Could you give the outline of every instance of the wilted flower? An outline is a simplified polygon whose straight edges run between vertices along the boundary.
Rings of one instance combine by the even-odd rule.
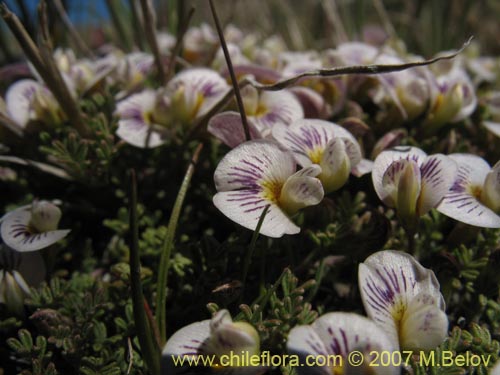
[[[458,166],[458,171],[456,179],[441,203],[436,209],[442,213],[456,220],[475,226],[490,228],[500,228],[500,161],[492,169],[485,160],[478,156],[470,154],[453,154],[449,157],[456,162]]]
[[[353,167],[355,167],[361,160],[361,150],[358,143],[352,134],[340,126],[323,120],[302,119],[292,123],[290,126],[277,126],[273,128],[273,137],[285,148],[290,150],[299,164],[303,167],[308,167],[317,163],[321,168],[321,173],[317,176],[321,181],[326,193],[337,190],[345,184]]]
[[[3,216],[0,220],[1,226],[0,231],[2,239],[7,246],[15,250],[22,252],[27,252],[39,250],[47,247],[66,237],[70,230],[58,230],[57,228],[62,215],[60,209],[54,204],[50,202],[41,200],[43,201],[34,201],[31,205],[19,207]]]
[[[388,336],[385,331],[368,318],[352,313],[335,312],[325,314],[319,318],[311,325],[296,326],[289,333],[287,344],[287,349],[290,354],[298,356],[302,365],[296,366],[297,373],[306,375],[313,374],[329,375],[334,374],[366,374],[395,375],[400,373],[400,369],[391,365],[380,367],[369,367],[369,363],[373,362],[374,358],[373,353],[394,353],[397,349],[397,337],[395,342],[392,337]],[[361,356],[365,356],[365,365],[353,367],[347,357],[355,351],[361,352]],[[315,356],[317,363],[316,367],[309,366],[305,358],[309,356]]]
[[[383,151],[375,160],[372,172],[372,179],[376,193],[387,206],[396,208],[399,216],[407,230],[414,232],[419,217],[425,214],[432,208],[437,207],[453,183],[456,176],[457,167],[454,161],[442,154],[437,154],[428,156],[420,148],[400,146],[391,150]]]
[[[284,234],[296,234],[301,230],[288,218],[302,208],[320,203],[324,194],[321,181],[314,177],[321,173],[321,167],[314,165],[296,172],[296,164],[291,153],[280,149],[278,145],[269,141],[260,140],[246,142],[231,150],[221,161],[217,167],[214,176],[215,184],[218,192],[213,199],[215,206],[230,219],[247,228],[252,230],[256,229],[259,219],[265,208],[270,205],[259,233],[271,237],[280,237]]]
[[[417,260],[407,253],[391,250],[376,252],[359,265],[359,285],[363,304],[368,315],[390,338],[391,342],[398,343],[397,349],[406,350],[430,350],[441,344],[447,335],[448,327],[448,320],[445,310],[445,303],[440,291],[438,282],[433,272],[421,266]]]
[[[254,327],[245,322],[233,322],[228,310],[219,310],[212,319],[191,324],[177,331],[167,342],[162,351],[162,373],[169,374],[184,373],[185,369],[174,364],[174,358],[185,358],[185,367],[189,366],[189,360],[200,356],[211,357],[214,361],[213,365],[218,371],[231,370],[235,373],[256,374],[264,372],[263,368],[259,366],[244,366],[239,369],[233,356],[234,367],[224,368],[225,363],[220,362],[222,356],[230,356],[231,352],[235,356],[241,356],[240,367],[246,356],[250,357],[260,354],[260,338]],[[205,365],[200,360],[199,365]]]

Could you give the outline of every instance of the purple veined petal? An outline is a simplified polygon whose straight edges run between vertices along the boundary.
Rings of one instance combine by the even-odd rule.
[[[500,228],[500,216],[487,207],[479,200],[485,181],[486,177],[491,170],[489,164],[483,159],[475,155],[467,154],[452,154],[448,156],[453,159],[457,164],[458,168],[457,177],[455,181],[439,206],[437,207],[438,211],[454,219],[470,225],[488,228]]]
[[[280,207],[290,215],[294,214],[301,209],[310,206],[319,204],[322,200],[324,196],[324,192],[322,184],[320,180],[314,177],[304,176],[294,176],[289,177],[283,186],[280,197],[279,202]]]
[[[255,230],[259,220],[266,206],[270,205],[260,230],[260,234],[270,237],[279,238],[286,234],[296,234],[300,232],[300,228],[294,224],[291,220],[281,209],[277,204],[271,202],[263,197],[261,192],[255,192],[251,190],[242,190],[240,191],[226,191],[217,193],[213,199],[214,205],[226,216],[233,221],[250,230]]]
[[[434,297],[425,292],[421,292],[409,301],[408,305],[399,326],[399,331],[400,347],[409,350],[432,350],[441,344],[447,336],[449,323],[446,313],[437,305]]]
[[[482,125],[497,137],[500,137],[500,124],[499,122],[487,121],[483,121]]]
[[[40,83],[30,79],[22,79],[11,85],[7,91],[5,98],[7,113],[20,127],[25,128],[31,118],[31,103],[36,91],[40,90],[42,87]]]
[[[287,352],[291,355],[297,355],[304,366],[300,366],[296,367],[296,370],[299,375],[332,375],[331,368],[325,364],[325,366],[306,367],[306,357],[310,355],[319,357],[320,356],[328,356],[329,352],[319,335],[311,325],[303,325],[292,328],[288,336],[287,345]]]
[[[389,150],[385,150],[378,155],[374,162],[372,173],[372,181],[377,195],[381,198],[386,196],[385,190],[383,186],[383,177],[389,167],[393,162],[401,159],[412,160],[416,162],[419,167],[428,155],[425,152],[415,147],[407,146],[399,146]]]
[[[130,145],[141,148],[152,148],[160,146],[165,142],[161,133],[155,130],[149,130],[149,125],[134,119],[128,119],[126,120],[119,120],[116,135]],[[151,133],[148,141],[148,133],[151,132]]]
[[[314,119],[300,119],[287,126],[282,125],[274,127],[272,132],[273,136],[280,144],[293,153],[295,158],[300,165],[305,167],[313,163],[319,164],[325,148],[330,141],[335,137],[340,137],[347,138],[353,142],[356,142],[355,138],[344,128],[336,124],[327,121]]]
[[[352,166],[347,150],[349,141],[346,139],[337,137],[330,140],[326,146],[323,155],[322,153],[320,164],[322,171],[321,175],[319,176],[327,193],[337,190],[343,186],[347,182]]]
[[[382,185],[383,189],[382,194],[379,194],[379,198],[389,207],[397,207],[398,203],[398,198],[400,187],[400,183],[401,179],[409,167],[414,175],[418,175],[416,178],[420,180],[420,171],[416,163],[404,159],[393,161],[393,163],[386,169],[382,179]],[[413,194],[412,204],[415,208],[419,195],[420,189]]]
[[[155,129],[150,130],[150,126],[154,126],[148,118],[148,113],[153,113],[156,105],[157,93],[153,90],[144,90],[144,91],[133,95],[117,103],[115,114],[119,116],[118,127],[116,134],[127,143],[140,148],[151,148],[159,146],[164,143],[161,134]],[[150,132],[149,139],[147,137]],[[147,140],[148,144],[146,145]]]
[[[326,358],[329,363],[322,367],[313,368],[302,366],[297,367],[298,374],[331,374],[333,368],[338,367],[343,368],[344,373],[355,370],[351,373],[365,373],[366,368],[355,368],[350,367],[346,357],[355,350],[363,352],[366,357],[365,361],[369,360],[371,351],[392,353],[397,349],[397,342],[391,341],[384,331],[372,321],[365,317],[352,313],[335,312],[323,315],[310,326],[299,326],[292,329],[287,342],[287,349],[290,354],[297,354],[303,363],[307,355],[315,356],[319,360]],[[385,375],[400,374],[400,368],[390,366],[378,369],[372,368],[375,374]],[[335,356],[341,356],[341,360]]]
[[[361,177],[366,174],[371,173],[373,169],[374,162],[368,159],[363,158],[358,164],[351,169],[351,174],[357,177]]]
[[[495,212],[500,213],[500,160],[492,169],[487,175],[484,183],[483,188],[480,199],[485,204],[492,210]]]
[[[228,146],[233,148],[246,141],[243,127],[241,119],[241,116],[238,112],[230,111],[217,114],[209,120],[207,131]],[[250,135],[252,139],[258,139],[262,138],[260,133],[252,123],[251,119],[247,119],[249,127]]]
[[[30,209],[21,208],[8,213],[8,214],[3,217],[0,230],[2,239],[7,246],[17,251],[23,252],[27,252],[39,250],[49,246],[57,242],[68,235],[71,230],[54,230],[40,233],[34,232],[30,226],[31,217],[31,213]]]
[[[176,332],[169,338],[162,351],[161,360],[161,374],[179,374],[186,373],[186,368],[189,368],[188,363],[184,366],[176,366],[174,363],[173,357],[184,358],[195,358],[201,354],[203,354],[203,347],[210,336],[210,320],[204,320],[204,321],[193,323],[183,328]]]
[[[296,86],[289,89],[294,94],[300,102],[303,108],[305,118],[327,118],[329,115],[326,103],[324,98],[320,94],[313,90],[307,87]]]
[[[463,102],[460,110],[451,120],[451,122],[456,122],[460,121],[469,116],[473,113],[477,105],[477,101],[476,90],[467,73],[461,69],[452,69],[452,71],[450,79],[460,83],[462,94]]]
[[[437,154],[428,156],[420,168],[421,176],[421,190],[418,202],[417,212],[419,216],[426,214],[429,210],[438,206],[453,184],[457,175],[457,164],[453,159],[441,154]]]
[[[403,138],[407,136],[408,133],[406,129],[399,128],[388,132],[376,142],[376,143],[371,154],[371,158],[374,159],[383,151],[390,148],[398,146]]]
[[[303,177],[305,176],[310,177],[316,177],[321,174],[321,170],[322,171],[320,166],[316,164],[314,164],[307,167],[301,169],[291,176],[292,177]]]
[[[295,173],[296,165],[291,153],[281,150],[276,143],[265,140],[256,140],[247,142],[241,144],[229,152],[219,163],[214,174],[214,178],[217,191],[226,191],[246,189],[255,190],[256,193],[262,191],[263,187],[262,183],[270,181],[277,184],[284,184],[287,178]]]
[[[304,117],[304,113],[301,105],[297,98],[289,91],[282,90],[274,92],[270,91],[265,91],[260,93],[259,102],[259,113],[251,117],[255,125],[260,132],[265,137],[271,133],[273,127],[279,123],[288,125],[296,120]]]
[[[197,118],[201,117],[209,111],[230,89],[226,81],[215,71],[205,68],[194,68],[185,70],[175,76],[167,85],[166,89],[168,93],[175,93],[179,87],[184,87],[187,96],[196,96],[200,95],[203,99],[199,108],[196,114]]]
[[[376,252],[359,265],[358,278],[362,301],[368,316],[388,334],[392,342],[399,342],[399,332],[398,328],[403,319],[411,319],[411,315],[405,315],[412,300],[421,293],[427,296],[426,303],[437,306],[440,310],[445,311],[445,303],[440,291],[439,284],[433,272],[423,267],[410,255],[402,252],[390,250]]]

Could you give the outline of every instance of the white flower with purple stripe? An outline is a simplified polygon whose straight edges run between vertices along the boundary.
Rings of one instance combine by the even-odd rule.
[[[458,164],[458,171],[456,180],[437,209],[442,213],[458,221],[475,226],[489,228],[500,228],[500,161],[492,169],[485,160],[478,156],[470,154],[453,154],[449,156]]]
[[[400,146],[390,150],[384,151],[378,155],[374,162],[372,173],[372,179],[376,193],[387,206],[396,208],[399,216],[406,228],[414,230],[417,218],[427,213],[430,209],[438,206],[455,180],[457,170],[456,163],[445,155],[437,154],[428,156],[420,149],[413,147]]]
[[[227,310],[221,310],[215,314],[212,319],[191,324],[177,331],[167,342],[162,351],[162,374],[177,374],[184,373],[188,370],[196,371],[192,368],[188,368],[189,364],[187,358],[194,359],[200,356],[210,356],[215,359],[213,366],[216,372],[224,375],[233,374],[244,374],[253,375],[263,373],[266,369],[261,366],[224,367],[224,363],[219,362],[221,356],[242,356],[240,366],[244,358],[248,353],[248,357],[259,355],[260,351],[260,338],[254,327],[244,322],[233,322]],[[184,358],[186,368],[175,364]],[[200,365],[204,364],[200,359]],[[174,362],[174,358],[179,359]]]
[[[118,103],[115,113],[119,117],[118,128],[116,132],[117,136],[129,144],[137,147],[146,148],[151,148],[159,146],[164,143],[164,137],[166,132],[168,108],[167,103],[161,101],[160,95],[156,91],[148,89],[130,96]]]
[[[321,120],[309,119],[301,119],[296,121],[289,126],[274,126],[272,136],[284,147],[292,152],[296,160],[301,166],[306,167],[316,164],[321,167],[321,174],[317,176],[321,181],[326,193],[334,191],[340,188],[346,183],[351,171],[361,160],[362,156],[360,147],[357,141],[352,134],[340,126],[333,123]]]
[[[283,150],[275,143],[263,140],[256,140],[243,143],[229,152],[218,165],[214,175],[215,184],[218,192],[213,199],[215,205],[222,213],[235,222],[251,230],[256,230],[259,219],[265,208],[269,206],[268,210],[260,230],[261,234],[271,237],[280,237],[286,234],[297,234],[301,229],[293,223],[290,217],[302,208],[320,203],[323,198],[324,192],[320,180],[314,177],[321,173],[321,167],[314,165],[296,172],[296,164],[291,153]]]
[[[196,68],[182,71],[178,74],[167,84],[166,91],[166,95],[169,99],[171,103],[171,115],[174,121],[178,121],[183,125],[190,125],[192,121],[203,116],[229,91],[229,87],[226,81],[216,72],[212,70],[204,68]]]
[[[368,318],[352,313],[335,312],[325,314],[319,318],[311,325],[297,326],[290,331],[287,343],[287,350],[289,354],[298,356],[301,365],[295,368],[299,375],[375,374],[380,375],[395,375],[400,374],[400,369],[391,365],[380,367],[369,367],[369,363],[374,361],[374,352],[391,354],[397,350],[397,341],[392,340],[383,330]],[[364,365],[353,367],[348,359],[349,354],[359,350],[365,358]],[[316,366],[311,366],[311,357],[315,358]]]
[[[440,291],[439,284],[433,272],[423,267],[417,260],[407,253],[391,250],[376,252],[360,264],[358,274],[361,297],[367,314],[390,338],[392,342],[399,343],[399,350],[430,350],[441,344],[447,335],[448,327],[448,320],[445,310],[445,303]]]
[[[70,230],[58,230],[57,228],[62,215],[60,209],[51,202],[43,201],[34,201],[31,205],[23,206],[12,211],[3,216],[0,220],[1,225],[0,230],[2,239],[7,246],[17,251],[26,252],[40,250],[49,246],[66,237]]]

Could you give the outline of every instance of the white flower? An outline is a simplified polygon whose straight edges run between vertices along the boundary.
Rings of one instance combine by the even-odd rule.
[[[346,182],[352,169],[360,162],[362,156],[360,146],[352,134],[340,126],[323,120],[301,119],[293,123],[289,126],[277,126],[273,128],[273,137],[284,147],[292,152],[296,160],[301,166],[306,167],[316,164],[321,167],[321,174],[317,176],[322,182],[325,192],[327,193],[337,190],[343,186]]]
[[[168,109],[165,103],[161,101],[161,96],[155,91],[149,89],[139,93],[134,94],[119,102],[118,102],[115,114],[119,116],[118,127],[116,132],[117,136],[133,146],[144,148],[151,148],[159,146],[164,143],[164,137],[167,124],[165,118],[166,118]]]
[[[412,147],[399,146],[391,150],[381,152],[375,160],[372,172],[372,179],[376,193],[387,206],[396,208],[399,216],[405,226],[413,230],[419,217],[425,214],[432,208],[437,207],[455,180],[457,168],[453,160],[441,154],[427,156],[422,150]]]
[[[7,310],[16,315],[23,315],[24,307],[24,299],[31,294],[29,287],[19,272],[15,270],[8,270],[0,269],[0,304],[6,304]]]
[[[359,265],[359,286],[363,303],[368,316],[373,319],[394,342],[399,343],[399,350],[430,350],[441,344],[447,334],[448,328],[448,319],[445,313],[445,304],[439,288],[439,284],[433,272],[423,267],[410,255],[402,252],[391,250],[376,252]]]
[[[0,231],[2,239],[7,246],[15,250],[22,252],[27,252],[39,250],[47,247],[66,237],[70,230],[59,230],[57,229],[61,216],[61,210],[55,205],[47,201],[36,201],[29,205],[18,208],[8,213],[0,219],[1,224]]]
[[[254,327],[244,322],[233,322],[227,310],[221,310],[215,314],[212,319],[191,324],[177,331],[167,342],[162,351],[162,373],[169,374],[185,373],[186,369],[175,365],[173,358],[195,358],[199,356],[211,357],[215,360],[213,365],[217,366],[216,370],[223,374],[228,373],[249,374],[258,374],[264,371],[262,366],[247,366],[236,368],[240,366],[221,368],[226,363],[220,362],[221,356],[228,356],[232,353],[236,356],[242,356],[242,362],[246,355],[251,356],[260,355],[260,338]],[[187,359],[184,366],[188,366]]]
[[[276,144],[269,141],[258,140],[243,143],[229,152],[218,165],[214,175],[215,184],[218,192],[213,199],[215,206],[230,219],[247,228],[252,230],[256,229],[259,219],[266,206],[270,206],[262,225],[260,233],[270,237],[280,237],[286,234],[296,234],[301,230],[288,218],[302,208],[320,203],[324,194],[322,184],[315,176],[321,173],[321,167],[314,165],[296,172],[296,164],[291,153],[283,150]]]
[[[31,121],[38,120],[42,121],[48,126],[58,125],[63,121],[65,116],[61,110],[59,105],[50,90],[43,85],[31,79],[22,79],[11,85],[7,91],[5,99],[6,105],[6,112],[8,116],[22,128],[25,129]]]
[[[368,367],[370,362],[374,361],[373,352],[386,353],[390,355],[397,350],[397,342],[391,338],[378,326],[372,321],[365,317],[352,313],[335,312],[325,314],[316,320],[313,324],[294,327],[289,334],[287,344],[287,349],[290,355],[298,355],[301,365],[296,367],[298,375],[363,374],[395,375],[400,373],[400,369],[391,365],[382,367]],[[348,360],[349,354],[355,351],[360,351],[365,358],[365,366],[353,367]],[[319,365],[326,363],[322,366],[307,366],[306,356],[313,356]],[[311,357],[307,360],[311,362]]]
[[[500,161],[492,169],[487,162],[478,156],[467,154],[453,154],[449,157],[456,162],[458,166],[458,171],[456,180],[437,209],[442,213],[454,219],[471,225],[488,228],[500,228]]]

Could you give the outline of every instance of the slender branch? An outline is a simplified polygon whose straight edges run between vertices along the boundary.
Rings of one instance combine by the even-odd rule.
[[[135,171],[131,169],[130,174],[130,202],[129,215],[131,235],[129,263],[130,265],[130,273],[134,320],[143,358],[152,374],[156,375],[160,375],[159,351],[153,340],[151,328],[148,323],[148,320],[144,306],[144,298],[141,280],[139,248],[139,237],[137,205],[137,187]]]
[[[157,40],[156,33],[156,17],[151,0],[140,0],[142,10],[144,31],[148,43],[150,47],[154,57],[158,73],[159,79],[163,86],[166,82],[165,69],[163,65],[161,56]]]
[[[327,69],[320,69],[308,71],[286,79],[277,82],[273,84],[262,84],[251,78],[247,78],[251,85],[260,90],[277,91],[288,87],[296,83],[300,80],[307,77],[333,77],[342,75],[359,74],[371,75],[402,71],[408,69],[416,67],[429,65],[439,61],[452,59],[462,52],[470,43],[472,39],[472,36],[459,50],[453,53],[427,60],[400,64],[363,65],[357,66],[350,66]]]
[[[76,46],[80,51],[83,54],[90,57],[95,57],[93,53],[80,36],[69,18],[67,13],[61,1],[62,0],[51,0],[61,20],[67,29]]]
[[[243,103],[237,80],[227,46],[223,33],[223,31],[217,15],[216,10],[213,3],[213,0],[209,0],[209,2],[215,25],[217,30],[228,68],[237,102],[238,107],[241,117],[246,140],[251,140],[251,137],[247,120]]]
[[[131,48],[130,35],[125,30],[121,22],[121,17],[120,19],[119,13],[116,8],[117,4],[117,0],[106,0],[106,4],[111,17],[112,22],[114,26],[116,33],[119,38],[118,39],[123,45],[128,52]]]
[[[166,81],[168,82],[173,75],[177,57],[180,53],[182,46],[184,37],[195,11],[195,7],[191,7],[185,19],[180,24],[178,33],[176,39],[176,43],[171,53],[167,68]]]
[[[142,37],[141,30],[144,30],[142,23],[142,21],[139,15],[137,8],[136,0],[128,0],[132,17],[133,31],[133,33],[136,45],[142,50],[144,50],[144,45]]]
[[[166,337],[166,298],[168,274],[172,252],[174,245],[175,233],[182,207],[196,163],[197,163],[203,145],[199,144],[194,153],[185,175],[172,210],[168,225],[167,232],[163,246],[158,273],[158,278],[156,288],[156,308],[155,312],[157,325],[160,332],[161,343],[164,344]]]

